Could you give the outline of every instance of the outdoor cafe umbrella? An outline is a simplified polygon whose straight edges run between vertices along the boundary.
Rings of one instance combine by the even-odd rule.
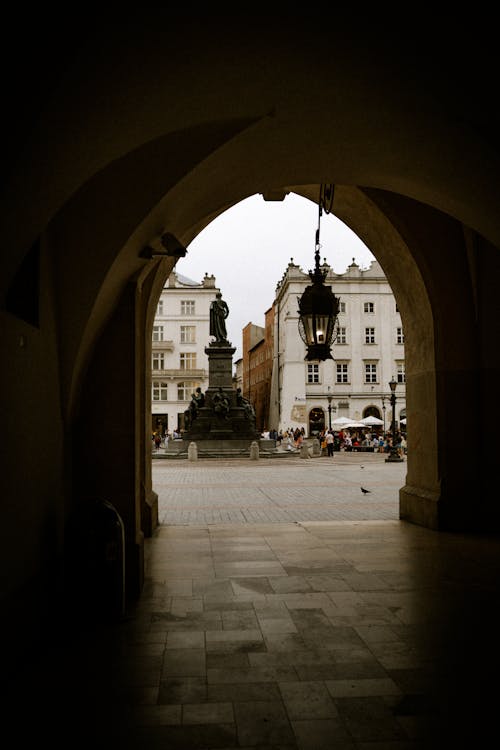
[[[379,426],[383,425],[383,420],[380,419],[374,416],[369,416],[359,421],[361,421],[365,426]]]
[[[358,421],[353,420],[346,423],[344,426],[350,428],[362,428],[367,426],[364,422]]]
[[[332,426],[334,426],[343,427],[352,422],[352,420],[348,418],[344,417],[340,417],[332,421]]]

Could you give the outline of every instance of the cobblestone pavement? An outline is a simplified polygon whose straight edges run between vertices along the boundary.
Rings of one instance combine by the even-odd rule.
[[[325,456],[304,459],[297,455],[255,460],[245,459],[201,459],[197,461],[153,459],[153,488],[159,497],[159,523],[169,525],[199,525],[229,523],[279,523],[325,521],[361,521],[398,520],[399,490],[405,483],[407,462],[387,463],[385,454],[355,453],[336,453],[333,459]],[[361,491],[361,487],[370,491],[366,495]]]

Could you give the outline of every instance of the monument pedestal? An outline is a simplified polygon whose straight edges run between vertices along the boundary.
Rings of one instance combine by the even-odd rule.
[[[232,369],[232,358],[236,350],[227,342],[217,341],[205,348],[209,363],[209,386],[205,393],[204,405],[190,414],[190,421],[181,441],[187,445],[191,442],[196,441],[199,456],[217,451],[222,455],[226,453],[248,453],[252,442],[260,439],[260,435],[256,429],[254,412],[249,405],[239,398],[233,386]]]

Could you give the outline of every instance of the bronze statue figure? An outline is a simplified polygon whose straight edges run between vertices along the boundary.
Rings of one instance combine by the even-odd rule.
[[[209,332],[211,336],[215,336],[216,342],[227,342],[227,333],[225,320],[228,316],[229,310],[227,303],[222,298],[221,292],[217,292],[216,299],[211,302],[210,309]]]
[[[250,401],[243,396],[240,386],[237,389],[236,401],[238,406],[244,407],[244,412],[247,417],[252,420],[255,420],[255,411],[253,406]]]
[[[227,419],[229,418],[230,404],[228,397],[224,393],[220,386],[218,392],[216,392],[212,398],[213,406],[215,413]]]

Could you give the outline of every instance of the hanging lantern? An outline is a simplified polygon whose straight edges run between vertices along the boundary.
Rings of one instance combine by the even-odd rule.
[[[322,187],[320,194],[318,227],[316,231],[315,264],[314,271],[308,271],[312,285],[307,286],[302,295],[298,300],[299,308],[299,333],[307,348],[306,360],[321,360],[332,359],[331,348],[336,334],[336,323],[339,310],[339,298],[333,294],[331,287],[324,284],[328,270],[320,269],[320,221],[322,210],[325,206],[325,196],[330,202],[330,210],[333,203],[333,185]]]

